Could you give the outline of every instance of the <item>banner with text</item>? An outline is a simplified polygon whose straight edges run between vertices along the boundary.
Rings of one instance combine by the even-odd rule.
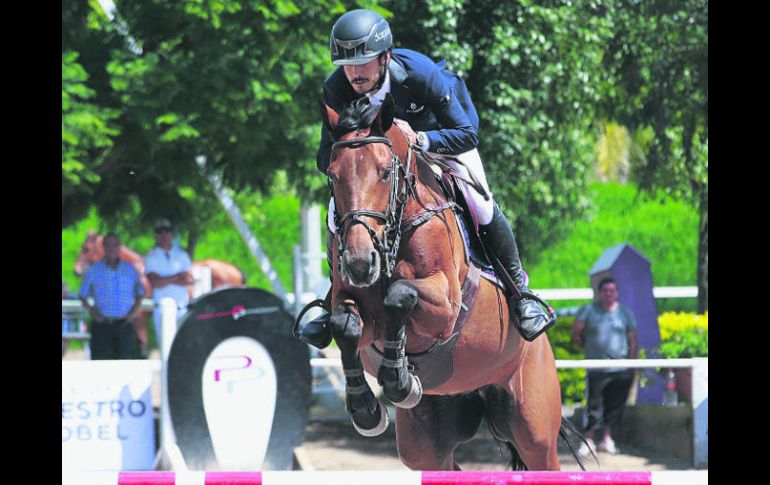
[[[106,360],[102,361],[62,361],[62,469],[73,470],[151,470],[155,456],[155,437],[151,396],[152,378],[152,368],[150,362],[145,360]]]

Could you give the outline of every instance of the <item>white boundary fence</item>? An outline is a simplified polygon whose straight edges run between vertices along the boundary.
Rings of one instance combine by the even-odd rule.
[[[708,462],[708,358],[695,358],[691,359],[635,359],[587,360],[556,360],[557,369],[583,368],[588,369],[615,368],[688,368],[692,369],[692,397],[693,419],[693,459],[695,468],[700,468],[706,466]],[[339,359],[323,358],[312,358],[311,363],[312,368],[326,368],[341,369],[341,363]],[[344,386],[341,385],[335,392],[344,393]]]
[[[692,368],[692,398],[694,430],[693,434],[694,466],[701,467],[708,463],[708,358],[695,359],[660,359],[592,360],[557,360],[556,365],[558,369],[573,368],[582,368],[591,369],[612,367],[639,368]],[[161,424],[161,447],[157,458],[173,469],[178,469],[175,465],[178,452],[166,407],[167,398],[165,382],[162,388]],[[593,290],[589,288],[563,289],[541,290],[536,293],[545,299],[556,300],[593,299]],[[697,287],[657,287],[652,290],[656,298],[697,297]],[[311,366],[315,369],[331,368],[341,369],[340,359],[311,358]],[[82,306],[80,300],[62,300],[62,314],[80,311]],[[164,345],[161,354],[162,360],[151,360],[154,372],[160,372],[164,382],[164,363],[169,349]],[[336,392],[344,394],[344,387],[340,382],[339,386],[328,386],[324,389],[314,389],[314,393]],[[173,339],[174,325],[164,325],[163,339],[170,343]],[[144,299],[142,306],[143,310],[152,310],[154,305],[152,300]],[[89,334],[78,331],[72,338],[78,338],[87,342]],[[289,302],[295,309],[299,307],[294,301],[293,294],[289,294]],[[176,308],[172,305],[168,305],[168,311],[173,310],[172,321],[176,319]],[[303,294],[301,300],[308,298],[310,294]]]
[[[593,300],[593,292],[592,288],[569,288],[565,289],[549,289],[535,290],[536,294],[546,300]],[[653,294],[655,298],[695,298],[698,294],[697,286],[681,286],[679,287],[653,287]],[[300,296],[299,300],[295,299],[295,292],[287,293],[286,298],[290,306],[287,310],[295,310],[295,316],[302,305],[316,298],[316,293],[304,291]],[[295,268],[302,267],[302,262],[321,256],[325,258],[325,254],[309,254],[300,252],[298,247],[294,250]],[[62,313],[79,311],[82,306],[80,300],[74,299],[62,300]],[[295,289],[306,286],[304,273],[295,269],[294,276],[297,282]],[[155,307],[152,299],[144,299],[142,303],[143,310],[150,311]]]

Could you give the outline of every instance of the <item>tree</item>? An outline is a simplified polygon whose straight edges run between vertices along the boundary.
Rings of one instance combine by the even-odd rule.
[[[95,93],[86,83],[88,76],[86,72],[78,62],[77,52],[70,51],[62,55],[62,200],[71,197],[79,191],[90,195],[90,188],[100,181],[100,167],[113,143],[113,138],[119,132],[111,124],[117,116],[117,110],[99,107],[91,101]]]
[[[115,129],[108,133],[111,142],[93,163],[99,178],[87,178],[63,188],[63,222],[65,226],[84,216],[90,203],[96,207],[101,218],[131,233],[145,232],[155,217],[170,217],[191,231],[205,223],[219,206],[195,161],[196,155],[206,155],[208,169],[221,173],[224,183],[236,191],[269,190],[277,170],[285,169],[291,180],[305,181],[308,173],[315,173],[315,151],[320,126],[317,105],[321,81],[331,67],[328,61],[328,27],[344,10],[339,1],[273,1],[269,2],[199,1],[128,0],[117,3],[118,13],[114,22],[93,2],[64,1],[63,7],[62,59],[77,52],[89,79],[89,88],[94,91],[93,103],[117,114],[112,121]]]
[[[594,109],[599,100],[605,39],[610,35],[609,22],[601,10],[593,7],[576,8],[567,2],[521,2],[433,0],[416,7],[398,2],[386,3],[395,13],[392,20],[395,44],[426,53],[436,59],[447,58],[449,68],[464,76],[480,118],[480,150],[492,191],[514,225],[522,253],[529,263],[535,261],[539,252],[571,227],[587,207],[587,181],[594,158]]]
[[[645,153],[631,169],[641,189],[651,193],[661,189],[674,196],[688,199],[697,207],[700,215],[698,257],[698,312],[708,310],[708,5],[706,0],[656,0],[646,1],[618,0],[607,7],[613,19],[613,34],[605,56],[605,69],[611,76],[604,92],[601,113],[608,118],[617,120],[628,127]]]

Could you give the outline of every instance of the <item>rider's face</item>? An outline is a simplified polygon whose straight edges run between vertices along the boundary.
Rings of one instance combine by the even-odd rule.
[[[344,73],[353,88],[357,94],[364,94],[370,92],[376,85],[383,70],[382,68],[390,57],[388,52],[384,56],[376,58],[366,64],[356,65],[347,65],[343,66]]]

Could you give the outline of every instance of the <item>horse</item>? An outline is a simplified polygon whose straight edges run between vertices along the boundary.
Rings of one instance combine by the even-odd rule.
[[[192,267],[209,267],[211,271],[211,289],[228,286],[241,286],[245,284],[245,276],[241,270],[229,263],[214,259],[205,259],[192,262]],[[83,243],[74,267],[75,275],[82,276],[89,265],[104,258],[103,242],[103,235],[97,234],[94,230],[89,230],[86,239]],[[121,260],[125,260],[133,265],[140,276],[141,282],[144,288],[146,297],[150,297],[152,293],[152,287],[145,274],[145,267],[144,256],[121,244],[119,256]],[[138,311],[133,322],[142,345],[147,344],[147,327],[146,323],[148,312]]]
[[[388,415],[366,382],[364,372],[376,376],[386,398],[396,405],[396,443],[400,461],[413,470],[460,470],[453,456],[457,446],[472,439],[484,420],[495,438],[511,452],[511,469],[560,470],[556,443],[561,436],[579,464],[583,465],[567,434],[580,435],[561,415],[561,397],[554,356],[546,334],[528,343],[510,323],[504,290],[485,278],[478,278],[478,267],[469,263],[452,201],[446,198],[424,154],[411,146],[404,132],[393,123],[394,107],[389,95],[378,110],[361,97],[339,114],[322,103],[322,120],[335,139],[327,175],[336,206],[336,233],[334,237],[330,329],[339,348],[346,382],[346,407],[355,429],[364,436],[377,436],[388,427]],[[474,301],[466,296],[469,280],[478,281]]]
[[[240,286],[245,284],[245,276],[241,270],[232,264],[222,261],[214,259],[205,259],[192,262],[193,268],[200,267],[209,267],[211,270],[211,283],[212,289],[227,286]]]

